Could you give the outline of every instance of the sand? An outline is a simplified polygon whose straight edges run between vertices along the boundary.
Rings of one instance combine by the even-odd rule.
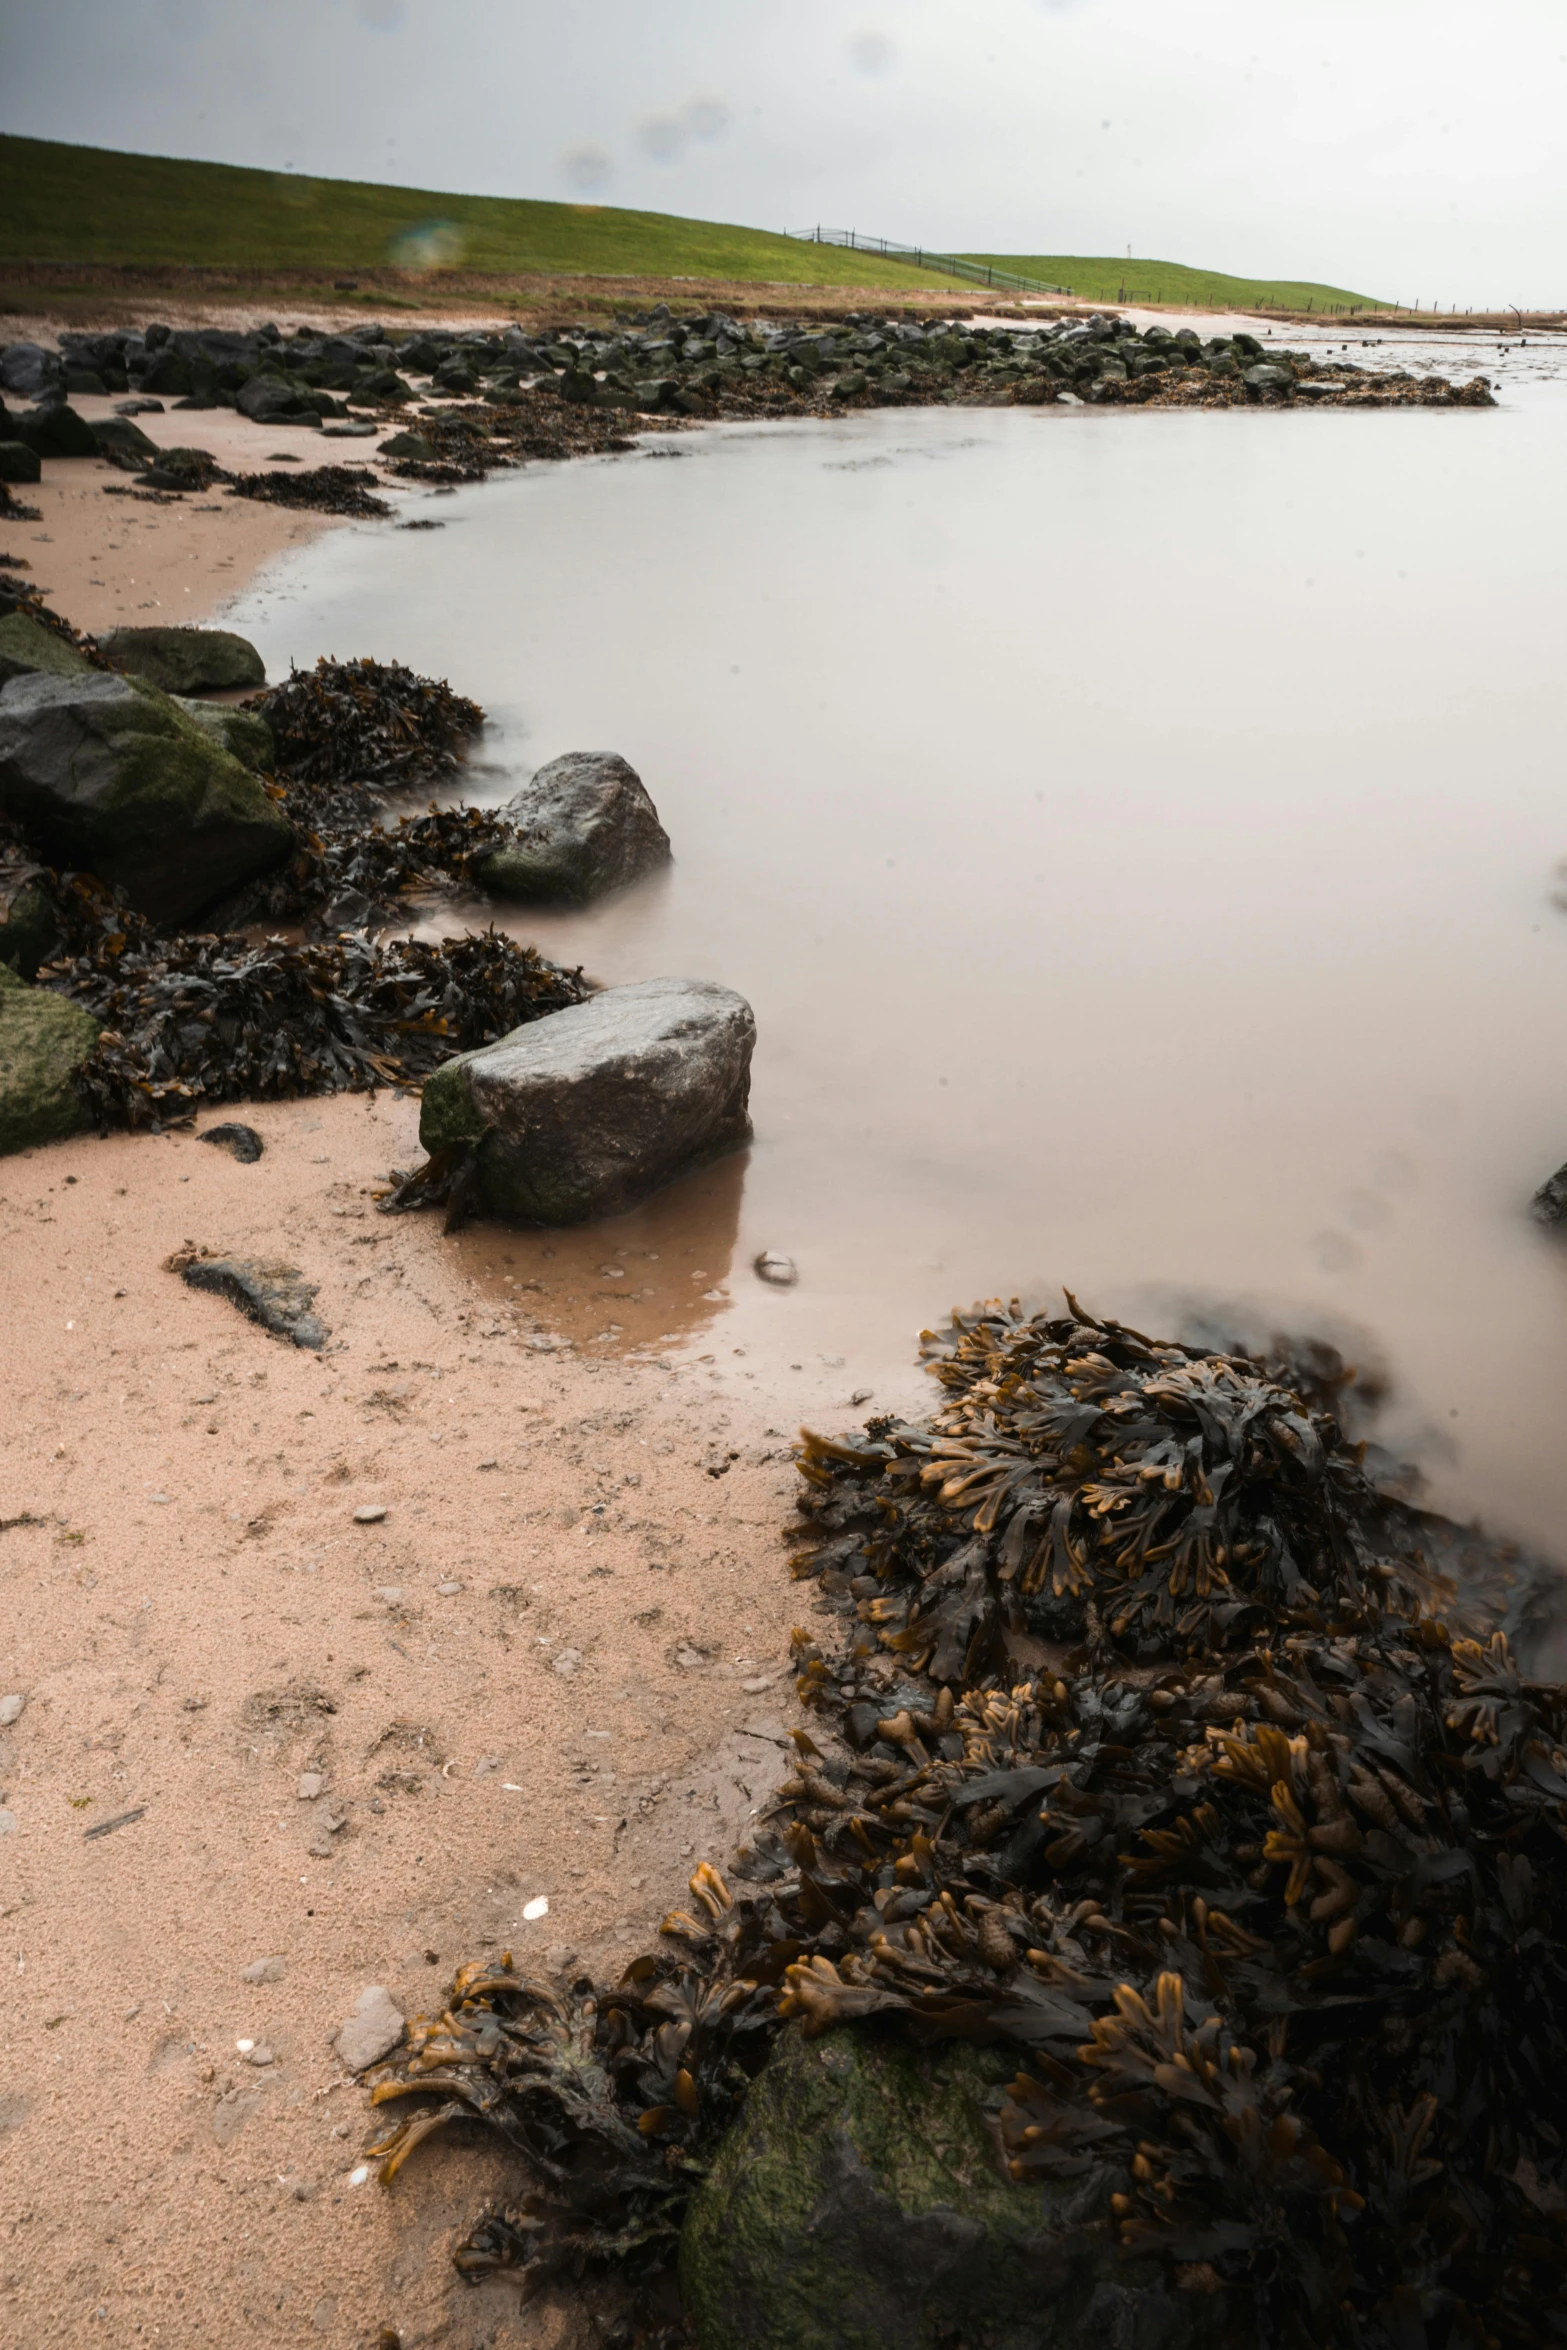
[[[711,1199],[584,1234],[443,1236],[437,1217],[382,1218],[370,1195],[390,1166],[417,1160],[415,1102],[386,1094],[215,1111],[201,1125],[248,1117],[267,1145],[253,1166],[187,1133],[85,1139],[0,1161],[6,1410],[0,1428],[0,1692],[26,1701],[0,1739],[0,1949],[10,1986],[8,2059],[0,2084],[0,2338],[17,2344],[366,2345],[391,2327],[403,2345],[559,2344],[581,2327],[574,2295],[520,2309],[515,2284],[460,2285],[448,2254],[486,2201],[520,2185],[516,2170],[474,2139],[424,2149],[390,2192],[359,2170],[371,2115],[331,2042],[362,1988],[383,1984],[408,2014],[436,2001],[458,1962],[510,1947],[532,1968],[615,1970],[651,1937],[699,1858],[725,1860],[778,1776],[793,1706],[786,1637],[801,1605],[780,1545],[793,1478],[785,1420],[721,1338],[738,1159],[710,1172]],[[89,628],[146,613],[207,619],[260,562],[331,521],[223,499],[141,506],[103,494],[129,477],[85,461],[47,464],[30,537],[52,604]],[[220,1298],[190,1290],[165,1263],[185,1243],[290,1262],[314,1282],[331,1340],[319,1356],[269,1336]],[[218,413],[143,419],[156,438],[197,440],[231,462],[294,445],[317,463],[344,445]]]

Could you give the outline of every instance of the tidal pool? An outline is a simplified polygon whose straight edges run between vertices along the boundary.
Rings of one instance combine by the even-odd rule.
[[[1560,641],[1567,540],[1567,412],[1549,382],[1490,412],[1185,413],[929,410],[658,437],[635,455],[524,471],[420,506],[442,531],[345,530],[289,560],[232,608],[276,672],[325,652],[401,659],[479,698],[493,716],[464,795],[493,802],[560,751],[616,749],[642,773],[676,846],[669,874],[587,914],[497,913],[507,928],[608,983],[667,972],[722,979],[755,1005],[754,1148],[613,1227],[574,1237],[475,1233],[458,1242],[499,1280],[570,1264],[603,1297],[605,1344],[675,1344],[823,1419],[920,1399],[915,1333],[976,1296],[1060,1293],[1145,1325],[1199,1310],[1236,1331],[1322,1330],[1391,1374],[1390,1440],[1421,1460],[1434,1504],[1555,1549],[1567,1499],[1567,1251],[1528,1219],[1530,1192],[1567,1154],[1567,918],[1551,902],[1567,831]],[[765,1289],[749,1268],[764,1247],[797,1260],[796,1288]]]

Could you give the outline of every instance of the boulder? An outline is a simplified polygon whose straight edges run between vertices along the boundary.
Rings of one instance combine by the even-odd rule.
[[[415,430],[401,430],[378,444],[378,453],[389,458],[433,462],[437,456],[435,445],[423,434]]]
[[[41,480],[41,461],[37,453],[23,442],[12,438],[0,439],[0,482],[7,484],[30,484]],[[6,429],[11,429],[8,421]]]
[[[47,890],[39,885],[30,868],[0,865],[0,964],[8,965],[26,980],[34,978],[42,962],[52,953],[60,934],[55,906]]]
[[[580,903],[634,880],[670,859],[672,848],[652,802],[635,771],[617,754],[572,752],[547,763],[501,811],[519,829],[520,840],[490,855],[477,869],[481,884],[497,894],[524,901]]]
[[[443,1065],[424,1085],[420,1137],[430,1154],[467,1145],[474,1150],[480,1195],[489,1210],[539,1225],[571,1224],[622,1211],[686,1170],[741,1147],[749,1138],[749,1070],[756,1029],[750,1006],[736,992],[703,980],[653,979],[605,991]]]
[[[16,677],[33,674],[80,676],[92,674],[92,665],[70,642],[22,612],[13,611],[0,618],[0,686]]]
[[[0,389],[34,400],[61,376],[62,368],[58,355],[33,342],[19,341],[7,345],[0,355]]]
[[[293,835],[285,815],[257,778],[164,695],[140,681],[96,672],[86,676],[33,675],[16,678],[0,689],[0,805],[52,859],[89,867],[156,922],[177,923],[288,854]]]
[[[1055,2183],[1015,2186],[1003,2171],[984,2108],[1018,2065],[998,2052],[951,2044],[925,2052],[861,2028],[806,2041],[794,2028],[782,2035],[689,2207],[679,2252],[685,2310],[701,2350],[940,2350],[960,2342],[1000,2350],[1179,2350],[1218,2330],[1213,2296],[1169,2291],[1154,2263],[1129,2260],[1115,2248],[1107,2223],[1115,2177],[1103,2166]]]
[[[86,1104],[75,1083],[76,1072],[97,1046],[98,1026],[80,1006],[49,990],[28,986],[4,963],[0,963],[0,1155],[58,1140],[83,1129],[89,1123]]]
[[[101,648],[117,669],[146,679],[170,695],[188,695],[204,691],[246,689],[265,685],[265,667],[260,653],[248,639],[227,630],[174,626],[148,626],[113,629],[99,639]]]
[[[1532,1198],[1531,1211],[1536,1221],[1549,1226],[1560,1225],[1567,1214],[1567,1165],[1562,1165],[1541,1185]]]
[[[255,375],[242,386],[237,396],[236,405],[241,413],[253,421],[262,422],[291,420],[307,413],[313,416],[316,411],[305,408],[302,397],[287,380],[269,373]]]
[[[9,418],[6,429],[41,458],[55,459],[97,455],[100,451],[92,428],[78,412],[65,403],[55,403]]]
[[[127,416],[116,415],[90,425],[99,453],[114,452],[125,456],[151,458],[158,454],[158,445]]]
[[[206,734],[253,772],[270,773],[275,764],[275,740],[269,724],[254,711],[177,696],[172,697],[180,708]]]
[[[1295,378],[1289,369],[1269,363],[1259,363],[1246,369],[1242,379],[1248,391],[1256,395],[1267,393],[1288,393],[1294,389]]]

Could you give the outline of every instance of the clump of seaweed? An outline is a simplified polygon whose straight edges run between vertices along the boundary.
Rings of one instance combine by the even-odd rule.
[[[363,934],[344,934],[309,943],[253,942],[235,934],[163,937],[86,875],[53,884],[69,948],[39,972],[43,983],[83,1004],[102,1025],[100,1043],[78,1079],[95,1117],[135,1125],[183,1115],[198,1104],[418,1083],[444,1060],[584,998],[581,976],[492,931],[439,941],[374,941]]]
[[[364,467],[327,465],[294,472],[281,469],[223,477],[229,480],[231,496],[356,518],[383,517],[393,511],[388,501],[376,494],[379,482],[374,472]]]
[[[469,2277],[508,2265],[535,2279],[609,2260],[644,2278],[669,2258],[689,2189],[784,2022],[813,2034],[875,2020],[924,2042],[958,2038],[1010,2045],[1019,2067],[994,2119],[1011,2178],[1105,2183],[1111,2235],[1126,2252],[1161,2258],[1175,2289],[1210,2295],[1216,2339],[1381,2350],[1559,2343],[1567,2256],[1567,1858],[1567,1691],[1528,1680],[1500,1628],[1464,1622],[1437,1568],[1457,1531],[1376,1490],[1332,1413],[1259,1360],[1151,1339],[1068,1303],[1054,1320],[988,1306],[930,1343],[945,1402],[928,1423],[876,1420],[855,1440],[804,1439],[800,1573],[847,1626],[835,1650],[797,1633],[798,1692],[817,1720],[731,1891],[711,1866],[617,1988],[557,1990],[502,1964],[468,1968],[371,2093],[399,2117],[373,2150],[390,2180],[425,2136],[462,2117],[496,2128],[527,2163],[533,2191],[480,2223],[456,2258]]]
[[[247,702],[272,728],[280,770],[295,784],[363,784],[369,778],[382,790],[448,775],[485,717],[482,708],[441,680],[421,677],[402,664],[363,659],[344,662],[323,655],[309,672],[292,669],[286,681]],[[367,802],[363,794],[345,805],[344,813],[363,815]]]

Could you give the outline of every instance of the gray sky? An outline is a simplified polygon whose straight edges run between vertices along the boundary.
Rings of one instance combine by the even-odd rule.
[[[786,229],[821,223],[957,249],[1138,254],[1246,273],[1311,276],[1402,301],[1559,303],[1567,298],[1561,229],[1567,186],[1567,12],[1552,0],[1135,0],[319,0],[0,0],[0,128],[94,144],[481,193],[598,200]]]

